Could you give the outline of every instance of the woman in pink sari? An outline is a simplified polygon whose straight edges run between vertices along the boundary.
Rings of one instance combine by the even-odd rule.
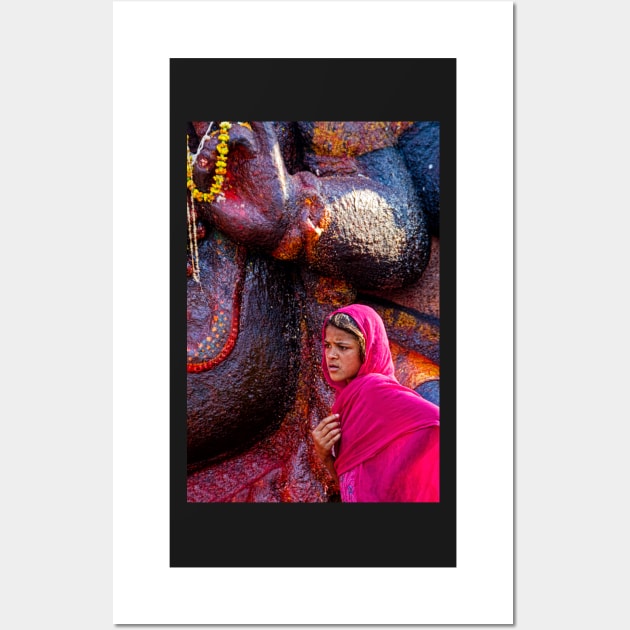
[[[368,306],[356,304],[336,310],[324,322],[322,337],[324,348],[322,366],[326,380],[336,391],[332,414],[321,421],[312,433],[316,452],[340,486],[342,502],[439,502],[439,408],[412,390],[401,385],[394,376],[394,367],[385,327],[379,315]]]

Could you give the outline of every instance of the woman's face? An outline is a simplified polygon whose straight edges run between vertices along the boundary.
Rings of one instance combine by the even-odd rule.
[[[355,336],[332,325],[326,326],[326,331],[324,343],[326,363],[329,375],[332,381],[349,383],[357,374],[362,364],[360,356],[360,347],[359,342]]]

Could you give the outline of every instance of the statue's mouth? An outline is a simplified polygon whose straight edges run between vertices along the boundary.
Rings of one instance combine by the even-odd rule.
[[[245,252],[243,248],[235,244],[218,231],[211,231],[208,236],[198,243],[199,255],[199,283],[192,277],[188,277],[187,296],[187,371],[194,373],[210,370],[225,360],[234,347],[238,335],[241,298],[245,271]]]

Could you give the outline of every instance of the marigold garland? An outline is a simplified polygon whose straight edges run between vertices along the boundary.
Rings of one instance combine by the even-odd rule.
[[[215,164],[215,171],[212,184],[209,192],[202,192],[195,185],[193,178],[193,170],[194,160],[189,148],[189,139],[187,135],[187,188],[191,193],[187,203],[188,235],[188,247],[191,257],[192,275],[195,282],[200,283],[200,274],[196,219],[195,201],[212,202],[221,191],[226,173],[227,160],[230,123],[225,121],[219,124],[219,142],[216,148],[217,154]],[[201,140],[201,146],[208,135]]]
[[[189,147],[189,139],[187,135],[187,188],[190,192],[190,196],[187,202],[188,234],[188,246],[191,256],[192,275],[195,282],[200,283],[200,273],[196,223],[197,217],[194,205],[195,201],[210,203],[221,193],[227,171],[228,142],[230,138],[229,131],[232,126],[230,122],[224,121],[219,123],[219,129],[209,133],[212,124],[211,122],[206,133],[199,146],[201,148],[206,139],[218,133],[219,142],[216,147],[216,155],[213,182],[208,192],[202,192],[196,186],[193,179],[194,160]],[[247,128],[252,131],[251,125],[246,122],[238,122],[238,124]]]
[[[191,192],[191,196],[194,201],[211,203],[221,191],[227,171],[227,163],[228,147],[230,123],[226,121],[219,123],[219,142],[216,148],[217,154],[212,184],[209,192],[202,192],[196,186],[193,179],[193,167],[194,163],[193,158],[187,143],[187,188]]]

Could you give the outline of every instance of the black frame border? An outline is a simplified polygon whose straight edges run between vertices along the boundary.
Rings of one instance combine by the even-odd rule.
[[[170,567],[456,567],[456,81],[456,59],[382,58],[278,59],[203,59],[171,58],[170,71],[170,361]],[[186,236],[186,217],[182,202],[185,156],[186,121],[209,119],[215,120],[439,120],[441,141],[440,276],[441,502],[436,504],[250,504],[188,503],[186,499],[186,316],[186,275],[181,252]]]

